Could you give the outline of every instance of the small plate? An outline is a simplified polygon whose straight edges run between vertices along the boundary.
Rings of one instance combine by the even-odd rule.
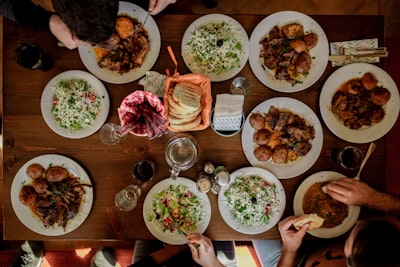
[[[260,82],[274,90],[285,93],[292,93],[307,89],[320,79],[326,68],[328,63],[329,49],[329,43],[326,34],[318,23],[313,19],[305,14],[293,11],[282,11],[270,15],[263,19],[254,29],[250,38],[250,50],[249,61],[251,69]],[[274,26],[278,25],[280,27],[293,22],[301,23],[306,33],[311,32],[318,34],[318,42],[316,46],[310,50],[310,55],[312,58],[311,68],[303,83],[298,83],[294,85],[285,80],[277,80],[274,76],[274,72],[263,69],[263,63],[260,57],[260,53],[262,46],[260,42],[269,32]]]
[[[41,98],[41,112],[44,119],[48,126],[56,133],[67,138],[76,139],[88,137],[98,131],[102,126],[106,120],[109,112],[110,102],[108,93],[101,81],[91,74],[87,72],[79,70],[71,70],[60,73],[50,80],[44,89]],[[61,128],[56,120],[52,110],[55,92],[57,83],[61,80],[69,80],[71,79],[80,79],[85,80],[88,82],[101,98],[100,111],[92,125],[84,128],[73,130],[75,129],[69,129]]]
[[[152,16],[149,16],[144,27],[148,32],[150,44],[150,49],[148,53],[145,57],[141,67],[133,69],[126,73],[120,74],[105,68],[101,68],[98,66],[97,59],[92,47],[82,46],[78,47],[79,54],[83,63],[88,70],[103,81],[115,84],[125,84],[136,80],[144,76],[146,72],[150,70],[155,64],[159,54],[161,45],[161,38],[158,26]],[[147,11],[140,7],[132,3],[121,1],[119,3],[119,15],[126,15],[132,18],[135,18],[142,22],[144,21],[147,15]]]
[[[47,236],[59,236],[71,232],[80,226],[87,218],[91,210],[93,203],[93,187],[85,187],[86,194],[83,197],[79,212],[73,219],[69,220],[64,232],[63,227],[56,225],[46,228],[38,216],[34,214],[30,208],[19,201],[19,195],[23,186],[31,182],[31,178],[27,176],[26,171],[27,167],[34,163],[40,164],[46,169],[50,164],[60,166],[67,168],[70,173],[79,178],[80,182],[86,184],[92,184],[88,175],[82,167],[75,161],[65,156],[54,154],[44,154],[46,155],[41,155],[34,158],[25,163],[18,171],[13,180],[11,188],[11,201],[13,209],[20,221],[28,228],[34,232]]]
[[[304,214],[303,207],[303,199],[308,189],[314,184],[318,182],[322,182],[331,181],[339,179],[346,176],[338,172],[328,171],[324,171],[315,173],[310,176],[303,181],[298,188],[295,194],[293,202],[293,207],[295,215],[299,216]],[[355,223],[358,219],[360,212],[360,206],[349,206],[349,213],[347,218],[343,220],[341,224],[335,227],[331,228],[320,228],[308,231],[308,233],[314,236],[322,238],[333,238],[341,235],[345,233],[352,228]]]

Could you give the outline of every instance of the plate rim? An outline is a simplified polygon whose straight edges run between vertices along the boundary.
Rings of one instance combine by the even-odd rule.
[[[137,80],[144,76],[146,72],[152,69],[158,59],[161,47],[161,37],[158,26],[152,16],[149,16],[144,27],[148,32],[151,45],[150,46],[150,50],[146,56],[142,66],[139,68],[130,70],[130,71],[121,75],[116,72],[106,69],[98,67],[97,63],[97,59],[93,52],[93,48],[86,46],[79,46],[78,50],[80,58],[86,69],[101,80],[113,84],[126,84]],[[118,15],[123,14],[137,18],[137,16],[132,16],[136,11],[143,21],[147,14],[146,10],[136,4],[124,1],[120,1]]]
[[[303,207],[303,200],[305,193],[308,189],[307,184],[313,184],[319,182],[330,181],[339,179],[346,176],[336,171],[319,171],[308,176],[299,186],[296,191],[295,195],[293,199],[293,208],[295,216],[299,216],[304,214]],[[308,233],[316,237],[323,238],[332,238],[337,237],[345,233],[351,229],[358,219],[360,212],[361,207],[357,206],[349,206],[349,216],[342,222],[349,223],[345,226],[339,225],[332,228],[320,228],[308,231]]]
[[[214,75],[203,73],[205,75],[209,77],[211,82],[220,82],[225,81],[230,79],[239,73],[245,67],[249,57],[249,38],[247,33],[242,24],[238,21],[232,17],[228,15],[217,13],[210,13],[212,14],[207,14],[200,17],[193,21],[188,27],[185,31],[181,43],[181,54],[184,62],[187,68],[193,73],[187,58],[184,55],[184,48],[191,34],[196,28],[196,27],[212,20],[222,20],[232,22],[235,24],[235,27],[238,27],[240,31],[243,38],[243,42],[244,54],[243,54],[240,67],[223,73],[219,75]]]
[[[336,136],[346,141],[359,144],[372,142],[386,135],[392,128],[396,122],[400,111],[400,101],[398,88],[392,77],[384,70],[376,65],[368,63],[353,63],[341,67],[334,71],[327,79],[322,87],[319,99],[319,107],[322,119],[329,130]],[[385,106],[386,111],[390,108],[391,112],[386,112],[384,120],[370,127],[362,129],[354,130],[348,128],[338,121],[331,111],[329,110],[332,97],[341,84],[352,78],[360,77],[368,71],[372,72],[377,77],[379,82],[383,82],[391,86],[383,86],[391,92],[391,98]]]
[[[190,191],[202,200],[204,205],[204,212],[205,216],[204,221],[196,227],[200,229],[195,229],[201,234],[205,232],[210,222],[211,218],[211,204],[208,195],[205,193],[199,192],[197,189],[196,183],[192,180],[188,178],[179,176],[175,181],[168,177],[161,180],[152,186],[146,195],[143,205],[143,212],[142,210],[143,219],[147,228],[154,237],[161,241],[171,245],[180,245],[188,243],[188,240],[183,236],[178,236],[172,239],[165,233],[161,233],[155,229],[153,223],[148,221],[147,218],[152,205],[152,199],[155,193],[159,192],[166,189],[171,183],[179,183],[184,185],[188,187]]]
[[[250,47],[257,47],[257,49],[250,49],[249,60],[249,64],[253,73],[259,81],[269,88],[276,91],[284,93],[293,93],[308,89],[317,82],[318,82],[324,73],[328,65],[329,47],[329,42],[326,33],[316,20],[309,16],[303,13],[295,11],[279,11],[267,16],[258,23],[253,30],[250,36]],[[288,82],[283,80],[281,81],[276,80],[273,84],[267,77],[259,62],[259,55],[261,47],[259,43],[261,38],[266,35],[273,26],[279,24],[283,25],[295,21],[300,22],[304,26],[305,21],[314,26],[311,28],[315,33],[318,29],[318,43],[317,45],[321,51],[317,58],[313,60],[314,67],[311,73],[313,73],[306,78],[314,77],[309,83],[296,83],[294,86]],[[310,52],[311,56],[315,57],[316,51],[314,47]],[[293,19],[282,21],[282,18],[287,16],[291,17]],[[267,31],[262,29],[269,28]],[[273,22],[273,25],[269,22]]]
[[[108,91],[102,82],[92,74],[88,72],[80,70],[69,70],[60,73],[53,77],[46,85],[42,93],[40,103],[42,116],[48,127],[57,134],[64,137],[72,139],[78,139],[87,137],[97,132],[102,126],[107,119],[110,107],[110,101]],[[51,112],[55,90],[55,87],[58,81],[62,79],[71,79],[76,78],[83,79],[90,83],[100,96],[105,96],[100,99],[102,107],[93,124],[93,125],[77,130],[61,128],[55,120],[54,116]]]
[[[260,167],[270,171],[276,175],[280,179],[287,179],[299,176],[311,168],[318,159],[323,147],[323,131],[321,122],[316,114],[308,105],[297,99],[289,97],[275,97],[263,101],[251,110],[246,118],[242,131],[241,140],[243,151],[249,163],[255,167]],[[249,119],[252,113],[259,112],[268,112],[270,106],[274,105],[275,107],[280,108],[276,103],[285,103],[285,105],[290,104],[295,104],[301,108],[308,116],[301,114],[301,116],[309,123],[313,122],[315,133],[315,137],[312,143],[312,148],[306,156],[295,161],[282,165],[272,163],[268,161],[266,162],[258,161],[254,156],[254,151],[255,145],[252,138],[254,131],[250,124]],[[293,108],[287,109],[298,114],[300,110],[293,110]],[[304,168],[299,168],[300,165],[294,166],[297,164],[303,164]],[[311,160],[310,156],[314,156]]]
[[[82,166],[74,160],[66,156],[59,154],[43,154],[27,160],[19,169],[13,179],[10,192],[11,204],[15,214],[22,224],[33,232],[46,236],[59,236],[67,234],[73,231],[79,227],[85,222],[92,210],[94,195],[93,184],[89,176]],[[26,175],[26,169],[30,164],[39,163],[46,168],[41,162],[47,162],[46,166],[55,161],[63,162],[63,164],[72,174],[76,175],[80,173],[79,177],[82,181],[93,186],[86,188],[86,193],[81,205],[80,210],[81,215],[69,220],[65,230],[60,226],[56,225],[50,228],[45,228],[39,218],[33,214],[29,207],[22,204],[19,200],[19,193],[23,185],[33,180]],[[71,220],[75,224],[71,225]]]
[[[218,208],[221,216],[226,224],[231,228],[236,231],[240,233],[247,234],[260,234],[265,232],[271,229],[276,226],[279,221],[282,217],[286,207],[286,192],[284,187],[279,178],[271,172],[265,169],[257,167],[249,166],[240,168],[230,173],[230,181],[227,185],[222,187],[218,195]],[[277,186],[278,194],[281,197],[280,202],[280,209],[279,214],[275,217],[273,222],[268,224],[265,226],[254,229],[253,227],[241,225],[233,220],[231,217],[230,210],[226,206],[224,196],[225,192],[234,181],[238,175],[247,175],[255,173],[261,175],[263,179],[269,182],[273,182]]]

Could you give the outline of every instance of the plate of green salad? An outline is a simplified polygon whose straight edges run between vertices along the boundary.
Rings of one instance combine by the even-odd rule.
[[[264,169],[257,167],[245,167],[235,171],[230,174],[230,182],[225,186],[221,188],[218,197],[218,205],[220,213],[225,222],[233,229],[244,234],[259,234],[267,231],[276,225],[279,221],[285,209],[286,201],[286,195],[283,186],[278,178],[270,172]]]
[[[199,192],[195,182],[187,178],[179,177],[175,180],[169,178],[162,180],[151,188],[144,201],[143,212],[143,216],[146,226],[153,235],[162,242],[173,245],[177,245],[186,244],[188,241],[184,234],[195,233],[204,233],[210,221],[211,215],[211,208],[209,199],[207,194]]]
[[[79,70],[70,70],[59,74],[52,78],[45,87],[41,97],[41,110],[44,120],[51,129],[58,134],[64,137],[74,139],[83,138],[89,136],[99,130],[106,120],[108,115],[110,105],[108,93],[105,87],[99,79],[87,72]]]
[[[233,18],[229,16],[221,14],[209,14],[201,17],[190,24],[183,36],[181,46],[181,52],[186,65],[192,73],[199,73],[208,76],[212,82],[216,82],[228,80],[238,74],[244,68],[249,56],[249,39],[245,30],[241,24]]]

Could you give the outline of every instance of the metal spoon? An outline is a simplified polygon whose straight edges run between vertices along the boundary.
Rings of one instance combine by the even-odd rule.
[[[354,178],[356,180],[360,180],[360,175],[363,168],[366,162],[374,150],[376,146],[374,143],[371,143],[369,146],[368,150],[361,164],[357,174]]]

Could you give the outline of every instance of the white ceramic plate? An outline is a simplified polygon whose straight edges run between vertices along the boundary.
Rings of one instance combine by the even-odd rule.
[[[45,168],[49,167],[50,164],[64,167],[72,174],[79,178],[80,182],[86,184],[92,184],[90,178],[82,167],[77,163],[71,159],[62,155],[52,154],[44,154],[46,155],[41,155],[34,158],[25,163],[18,171],[13,180],[11,188],[11,201],[14,211],[21,222],[28,228],[36,233],[48,236],[58,236],[66,234],[78,228],[87,218],[91,210],[93,202],[93,187],[84,187],[86,193],[83,198],[79,213],[72,219],[68,221],[65,231],[61,226],[56,225],[46,228],[41,221],[32,211],[29,207],[22,204],[19,200],[19,194],[23,186],[23,185],[31,183],[31,178],[26,173],[27,167],[34,163],[40,164]]]
[[[254,29],[250,37],[250,50],[249,61],[251,69],[257,78],[266,86],[274,90],[285,93],[291,93],[300,91],[308,88],[314,84],[321,77],[325,70],[328,62],[329,50],[329,44],[325,33],[319,24],[312,18],[304,14],[293,11],[282,11],[270,15],[263,19]],[[318,34],[318,42],[316,46],[309,51],[312,58],[312,64],[308,75],[305,79],[303,83],[299,83],[294,85],[284,80],[278,80],[274,78],[275,73],[274,71],[262,68],[263,60],[259,57],[262,46],[260,42],[269,32],[274,26],[283,27],[285,24],[297,22],[303,26],[305,33],[312,32]]]
[[[268,171],[264,169],[255,167],[245,167],[235,171],[230,174],[230,181],[227,185],[222,187],[218,195],[218,205],[220,213],[226,223],[233,229],[241,233],[248,234],[257,234],[262,233],[267,231],[276,225],[279,221],[285,209],[286,202],[286,198],[285,191],[279,179],[275,175]],[[246,226],[241,224],[237,222],[233,219],[232,211],[227,205],[227,201],[224,195],[225,192],[238,176],[246,176],[248,175],[259,175],[266,181],[272,184],[275,184],[278,193],[277,198],[279,202],[279,212],[272,215],[268,224],[260,227],[250,226]]]
[[[182,39],[181,48],[181,54],[183,55],[183,59],[186,65],[192,73],[196,69],[194,65],[195,63],[191,58],[185,55],[185,47],[188,41],[190,40],[192,35],[196,30],[199,26],[212,22],[218,23],[223,21],[232,25],[237,29],[237,36],[242,39],[242,43],[241,41],[243,51],[240,62],[240,67],[222,73],[217,75],[208,73],[201,73],[208,76],[212,82],[218,82],[227,80],[233,77],[239,73],[243,68],[248,60],[249,54],[249,41],[248,36],[245,30],[241,24],[233,18],[229,16],[221,14],[209,14],[201,17],[192,22],[186,30]]]
[[[56,133],[64,137],[74,139],[83,138],[94,134],[103,125],[107,118],[109,112],[110,104],[108,93],[101,81],[91,74],[87,72],[78,70],[70,70],[59,74],[52,78],[45,87],[41,97],[41,112],[44,119],[48,126]],[[57,83],[61,80],[68,80],[71,79],[82,79],[87,81],[93,88],[101,98],[101,109],[94,122],[91,126],[79,129],[67,129],[60,127],[53,114],[52,113],[53,101]]]
[[[398,89],[393,79],[382,69],[374,65],[366,63],[354,63],[342,67],[336,70],[326,81],[321,91],[319,103],[321,113],[323,120],[331,132],[332,132],[338,137],[346,141],[356,143],[366,143],[374,141],[384,136],[393,126],[396,122],[399,114],[400,104]],[[331,104],[332,98],[335,93],[342,84],[350,79],[359,77],[360,79],[365,72],[370,72],[375,75],[381,85],[389,90],[391,94],[391,97],[388,103],[384,106],[385,116],[383,120],[379,123],[374,124],[370,126],[366,126],[356,130],[346,127],[343,123],[339,121],[331,111]]]
[[[272,98],[261,103],[252,110],[246,119],[242,132],[242,145],[245,155],[252,166],[264,168],[272,172],[280,179],[291,178],[300,175],[312,167],[317,160],[322,149],[323,141],[323,133],[321,124],[314,111],[305,104],[296,99],[285,97],[279,97],[275,98]],[[312,148],[305,156],[286,164],[277,164],[272,162],[272,160],[268,161],[258,161],[254,155],[254,150],[257,146],[253,141],[253,136],[255,131],[250,124],[250,117],[252,113],[258,112],[267,113],[272,105],[279,109],[288,110],[296,114],[305,119],[306,123],[314,126],[315,133],[315,137],[312,143]]]
[[[151,222],[147,219],[152,210],[152,203],[154,195],[168,188],[170,184],[181,184],[187,186],[190,191],[198,197],[201,201],[204,208],[203,217],[202,221],[198,224],[194,232],[199,233],[204,233],[207,228],[210,221],[211,215],[211,208],[210,201],[207,194],[199,192],[195,182],[187,178],[182,177],[178,177],[175,181],[169,178],[162,180],[153,186],[147,194],[145,199],[143,209],[143,216],[146,226],[153,236],[154,236],[161,241],[173,245],[178,245],[185,244],[189,241],[183,235],[177,234],[173,234],[162,231],[162,227],[156,222]]]
[[[311,175],[302,182],[296,191],[293,203],[294,212],[296,216],[304,215],[303,206],[303,199],[305,194],[310,187],[314,184],[318,182],[323,182],[336,180],[345,176],[342,174],[337,172],[329,171],[323,171]],[[360,206],[349,206],[349,213],[347,218],[345,218],[341,224],[335,227],[331,228],[320,228],[308,231],[311,235],[322,238],[333,238],[341,235],[345,233],[353,227],[359,216],[360,210]]]
[[[115,84],[122,84],[134,81],[145,75],[146,71],[149,71],[154,65],[160,52],[161,42],[160,32],[156,23],[152,16],[149,16],[144,27],[147,31],[149,35],[150,49],[148,53],[145,57],[142,66],[139,68],[132,69],[126,73],[120,74],[105,68],[100,68],[97,63],[97,58],[93,51],[93,48],[85,46],[81,46],[78,48],[79,54],[83,63],[88,70],[100,79],[107,82]],[[126,15],[132,18],[136,18],[143,23],[148,12],[142,8],[132,3],[120,1],[118,15]]]

